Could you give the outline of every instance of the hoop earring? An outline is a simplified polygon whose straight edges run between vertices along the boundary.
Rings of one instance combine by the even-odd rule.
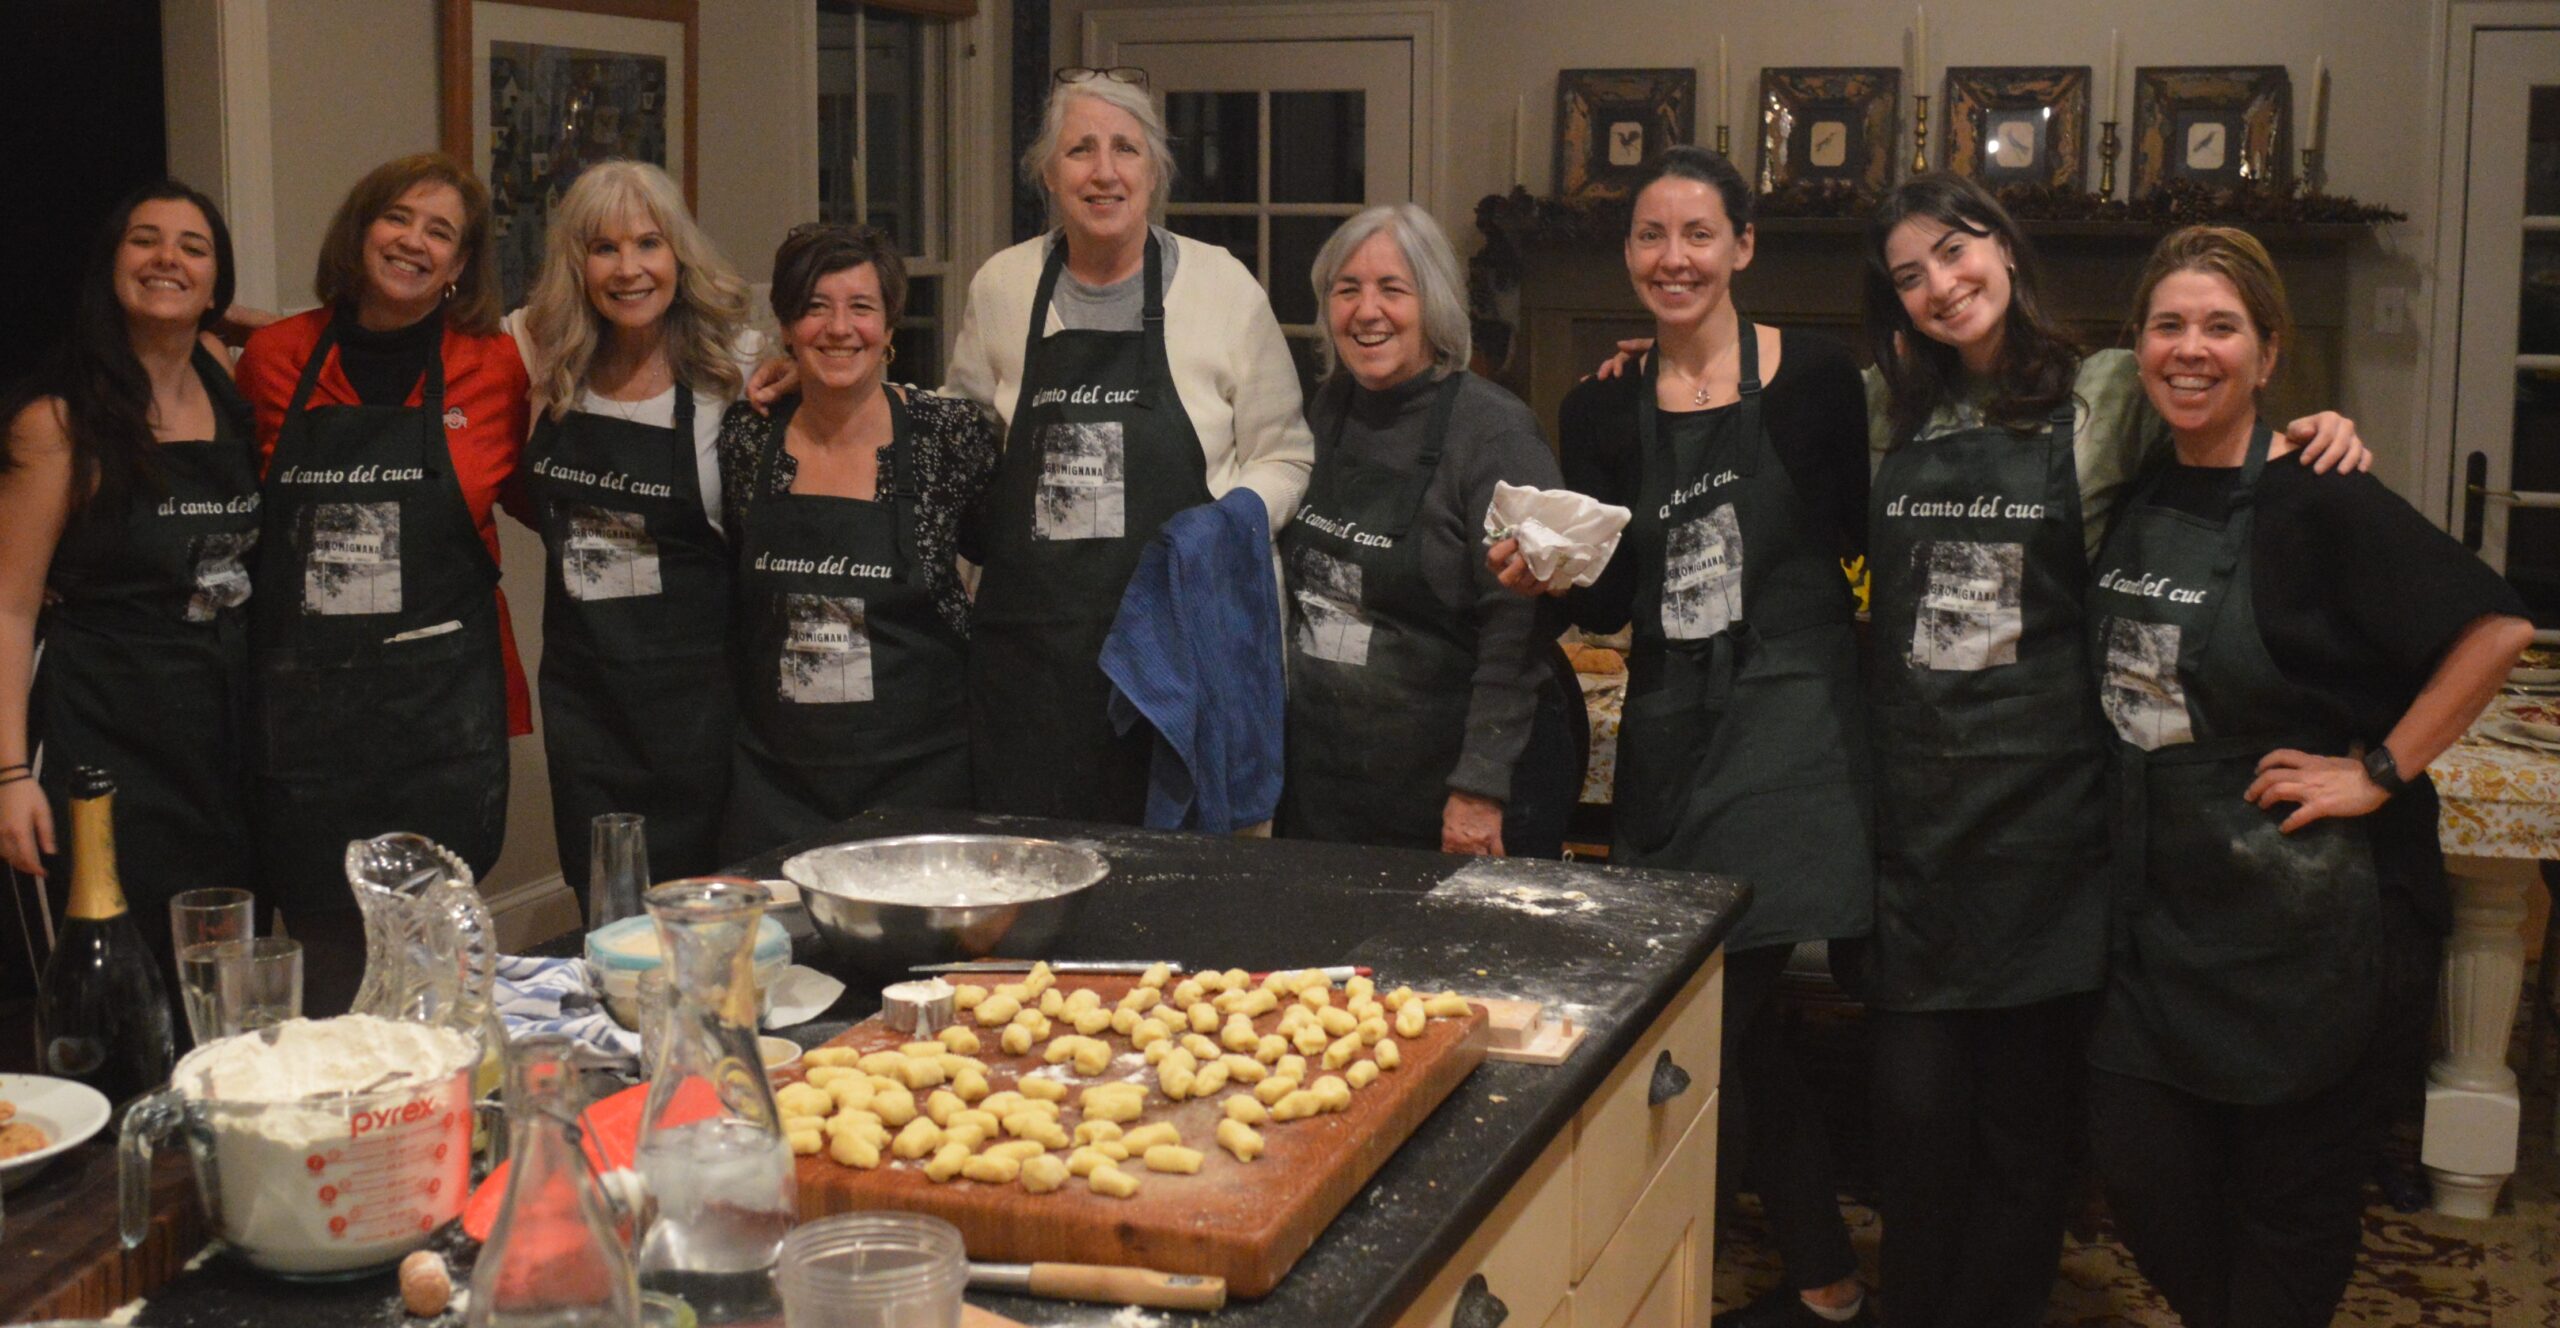
[[[443,299],[447,301],[454,299],[458,292],[458,282],[456,283],[449,283],[443,294]]]
[[[887,346],[884,357],[884,366],[894,363],[897,356],[897,347],[892,343]]]

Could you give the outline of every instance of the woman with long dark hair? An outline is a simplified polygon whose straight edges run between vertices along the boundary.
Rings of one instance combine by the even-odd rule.
[[[165,900],[183,887],[254,885],[244,798],[244,727],[248,656],[246,560],[259,535],[259,501],[252,424],[219,346],[205,334],[229,304],[234,280],[230,239],[219,209],[205,195],[172,180],[133,193],[109,216],[82,276],[69,337],[0,410],[9,427],[0,463],[0,857],[21,874],[59,879],[67,786],[74,765],[103,766],[118,780],[117,834],[125,891],[155,949],[166,951]]]

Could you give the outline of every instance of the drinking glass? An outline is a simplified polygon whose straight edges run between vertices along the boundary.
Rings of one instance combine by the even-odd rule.
[[[177,957],[182,1003],[193,1040],[200,1045],[218,1036],[214,1014],[216,964],[212,963],[214,948],[225,943],[249,940],[254,934],[254,896],[244,889],[207,888],[185,891],[174,896],[169,907],[173,952]]]
[[[643,911],[642,896],[650,886],[645,834],[645,817],[636,813],[615,812],[598,815],[591,822],[591,849],[587,923],[590,931]]]
[[[226,942],[213,946],[215,1038],[271,1027],[301,1015],[303,949],[299,941],[279,936]]]

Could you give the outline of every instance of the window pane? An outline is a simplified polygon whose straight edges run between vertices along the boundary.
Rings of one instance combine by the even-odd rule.
[[[2526,234],[2519,293],[2519,354],[2560,354],[2560,232],[2537,231]]]
[[[892,381],[915,383],[930,388],[942,382],[940,326],[933,314],[937,311],[939,278],[914,278],[909,281],[906,304],[898,329],[890,337],[896,356],[886,375]]]
[[[1219,245],[1227,249],[1250,270],[1259,272],[1259,243],[1257,219],[1251,216],[1204,216],[1175,214],[1166,218],[1166,228],[1176,234]]]
[[[2527,212],[2532,215],[2549,216],[2560,215],[2560,86],[2537,86],[2532,91],[2529,106],[2529,134],[2527,172]]]
[[[2511,475],[2514,489],[2543,491],[2560,490],[2560,375],[2527,370],[2517,372]],[[2560,510],[2521,508],[2511,510],[2507,549],[2507,574],[2531,610],[2537,627],[2560,627]]]
[[[1318,366],[1316,354],[1316,342],[1314,338],[1293,335],[1286,338],[1292,358],[1298,372],[1303,395],[1312,398],[1316,387]]]
[[[1273,258],[1269,281],[1272,304],[1279,321],[1287,325],[1317,322],[1316,302],[1310,282],[1315,254],[1345,219],[1338,217],[1289,217],[1271,218]]]
[[[1258,97],[1253,92],[1168,92],[1165,99],[1167,130],[1177,168],[1171,196],[1175,202],[1253,202],[1259,198]]]
[[[927,252],[926,173],[922,165],[923,115],[926,88],[925,31],[919,18],[875,9],[868,11],[865,34],[863,98],[868,112],[865,172],[868,191],[865,221],[894,237],[907,255]]]
[[[821,4],[817,15],[818,47],[817,51],[820,221],[849,224],[857,219],[858,122],[859,52],[855,49],[859,24],[849,6]]]
[[[1365,96],[1359,91],[1315,92],[1276,92],[1271,93],[1272,115],[1271,199],[1276,202],[1358,203],[1365,200]]]

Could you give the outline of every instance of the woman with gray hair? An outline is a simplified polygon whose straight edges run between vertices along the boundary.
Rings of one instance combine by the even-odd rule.
[[[992,408],[1006,424],[1005,449],[966,551],[981,564],[967,683],[976,799],[982,810],[1132,824],[1143,819],[1154,733],[1143,723],[1114,736],[1099,653],[1142,550],[1169,516],[1242,487],[1255,491],[1275,528],[1289,520],[1313,457],[1294,365],[1266,296],[1251,272],[1224,250],[1150,225],[1168,195],[1174,165],[1141,69],[1060,70],[1023,172],[1045,188],[1058,229],[993,256],[973,278],[945,388]]]
[[[1318,454],[1304,503],[1280,540],[1289,593],[1289,688],[1282,835],[1499,856],[1507,851],[1556,855],[1580,772],[1567,732],[1552,630],[1540,631],[1541,606],[1506,592],[1476,549],[1496,481],[1545,488],[1561,484],[1557,464],[1528,408],[1504,389],[1466,371],[1471,344],[1459,266],[1439,225],[1418,206],[1373,206],[1345,222],[1318,252],[1311,278],[1329,333],[1319,352],[1328,375],[1309,408]]]

